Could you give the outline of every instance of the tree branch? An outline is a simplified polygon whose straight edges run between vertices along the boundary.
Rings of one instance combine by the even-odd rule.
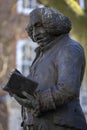
[[[81,16],[85,15],[85,13],[83,9],[81,9],[80,5],[76,2],[78,1],[72,0],[64,0],[67,4],[77,15]]]

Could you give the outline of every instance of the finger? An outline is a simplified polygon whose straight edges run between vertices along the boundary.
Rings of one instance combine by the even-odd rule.
[[[19,104],[25,106],[27,104],[28,106],[29,103],[30,102],[26,100],[19,97],[15,95],[14,96],[15,98]]]
[[[24,91],[22,92],[24,96],[30,100],[34,100],[34,97],[31,95]]]
[[[28,99],[25,99],[21,98],[14,94],[14,97],[19,104],[23,106],[32,108],[33,107],[32,100]]]
[[[14,96],[14,97],[18,102],[23,103],[25,102],[25,99],[23,99],[15,95]]]
[[[14,94],[14,98],[18,101],[21,101],[21,98],[15,95]]]
[[[19,100],[21,100],[21,98],[14,94],[13,97]]]

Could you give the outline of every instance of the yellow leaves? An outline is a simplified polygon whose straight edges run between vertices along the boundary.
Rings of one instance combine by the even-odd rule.
[[[65,1],[74,12],[78,15],[83,16],[85,14],[84,11],[77,2],[76,0],[65,0]]]

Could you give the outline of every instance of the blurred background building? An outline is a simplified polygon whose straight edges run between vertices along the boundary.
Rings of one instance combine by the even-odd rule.
[[[86,33],[87,35],[87,28],[86,30],[87,24],[87,0],[57,0],[56,2],[52,0],[37,0],[39,1],[33,0],[13,0],[15,1],[9,0],[2,0],[4,1],[0,1],[0,88],[4,86],[6,83],[9,77],[9,75],[14,68],[16,68],[20,71],[21,71],[26,77],[29,72],[29,66],[31,65],[33,58],[34,60],[35,54],[34,50],[37,46],[37,44],[32,42],[30,38],[27,35],[25,28],[27,25],[29,17],[28,16],[29,14],[34,8],[39,7],[48,6],[52,6],[59,9],[62,12],[68,16],[69,16],[73,24],[73,26],[70,36],[82,43],[83,48],[84,46],[85,52],[85,56],[87,53],[87,38]],[[0,130],[21,130],[20,124],[21,122],[21,110],[20,105],[16,104],[18,103],[6,93],[1,90],[3,89],[0,89]],[[85,76],[84,81],[82,84],[80,100],[81,102],[82,108],[85,114],[85,115],[87,119],[87,75],[85,72]]]

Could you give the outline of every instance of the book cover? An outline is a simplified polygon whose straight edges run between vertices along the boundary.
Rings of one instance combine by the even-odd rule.
[[[34,94],[36,87],[37,89],[38,83],[34,81],[27,77],[26,77],[20,73],[16,68],[12,73],[7,83],[3,89],[4,90],[8,92],[10,93],[8,94],[15,94],[20,97],[22,98],[26,98],[25,97],[22,93],[24,91],[32,95]]]

